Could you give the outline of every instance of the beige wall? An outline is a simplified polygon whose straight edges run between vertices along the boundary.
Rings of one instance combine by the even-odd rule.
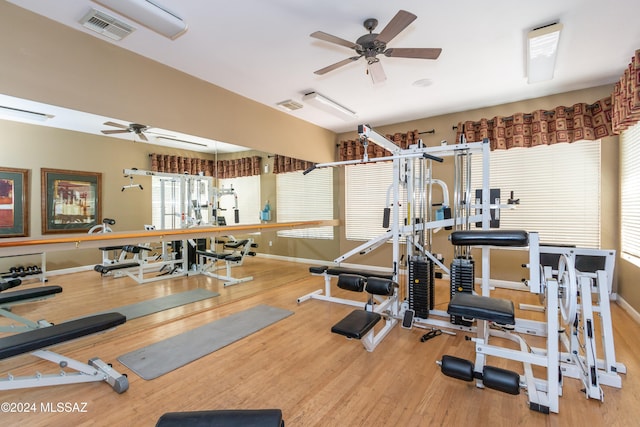
[[[0,93],[111,117],[125,119],[245,146],[262,152],[282,154],[316,162],[333,161],[336,141],[355,138],[355,133],[338,135],[242,97],[39,16],[5,2],[0,2],[0,38],[8,42],[0,44]],[[147,147],[140,145],[109,141],[109,150],[97,145],[101,137],[72,135],[61,131],[54,137],[42,128],[0,122],[0,148],[11,156],[3,155],[2,165],[33,169],[32,206],[39,207],[39,167],[52,167],[104,171],[104,188],[119,189],[123,179],[121,170],[146,161]],[[590,89],[380,127],[370,123],[380,133],[404,132],[411,129],[422,131],[435,129],[437,133],[422,135],[426,145],[437,145],[442,140],[455,141],[453,127],[460,121],[551,108],[576,102],[592,102],[610,94],[611,85]],[[618,138],[610,137],[602,141],[602,247],[619,249]],[[262,236],[261,251],[304,258],[329,259],[353,247],[355,243],[346,241],[341,227],[340,238],[333,243],[321,244],[296,240],[274,241],[271,236]],[[617,281],[619,294],[640,311],[640,292],[635,289],[635,276],[639,269],[618,258]],[[517,279],[522,273],[511,266],[520,264],[510,254],[494,258],[492,269],[500,278]],[[133,196],[116,194],[116,190],[106,190],[104,215],[112,215],[111,210],[127,210]],[[122,227],[134,229],[149,220],[143,216],[150,215],[147,205],[137,205],[136,212],[121,217]],[[261,201],[275,201],[275,177],[270,174],[262,177]],[[336,168],[335,213],[343,218],[343,173]],[[380,251],[356,260],[366,264],[389,265],[389,254]],[[446,164],[436,167],[433,175],[452,182],[452,167]],[[435,237],[434,246],[450,257],[451,250],[444,234]],[[40,215],[36,207],[31,217],[32,235],[40,230]],[[24,145],[14,145],[19,136]],[[305,144],[298,143],[303,134]]]

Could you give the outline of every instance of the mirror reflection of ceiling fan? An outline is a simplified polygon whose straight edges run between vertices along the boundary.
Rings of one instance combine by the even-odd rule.
[[[378,20],[373,18],[366,19],[362,25],[370,32],[357,39],[355,43],[320,31],[314,32],[309,36],[353,49],[358,55],[343,60],[316,71],[315,74],[322,75],[364,57],[367,62],[367,72],[371,77],[374,84],[382,82],[387,79],[378,55],[389,57],[427,59],[436,60],[443,49],[437,48],[387,48],[387,44],[414,21],[418,16],[401,9],[380,33],[372,33],[378,24]]]
[[[111,121],[107,121],[103,125],[115,127],[118,129],[104,130],[100,131],[107,135],[125,133],[133,133],[142,141],[148,142],[149,140],[146,134],[154,135],[155,137],[176,142],[201,146],[204,147],[208,145],[178,138],[173,135],[169,135],[151,131],[152,128],[148,126],[136,123],[122,124]]]

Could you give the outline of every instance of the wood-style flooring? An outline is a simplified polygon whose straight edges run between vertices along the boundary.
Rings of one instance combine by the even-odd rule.
[[[254,275],[253,281],[227,287],[215,279],[200,275],[172,279],[140,285],[128,278],[104,278],[92,271],[50,277],[49,284],[62,286],[64,291],[52,299],[15,307],[14,312],[33,320],[44,319],[56,323],[81,316],[196,288],[219,292],[220,296],[129,321],[116,329],[56,346],[53,350],[82,361],[98,356],[129,377],[130,389],[119,395],[103,382],[45,387],[0,392],[0,402],[36,404],[36,413],[0,413],[0,424],[8,426],[153,426],[164,412],[216,409],[281,408],[287,426],[623,426],[638,425],[640,418],[640,326],[616,304],[612,305],[617,360],[627,366],[622,389],[604,387],[604,402],[586,399],[577,380],[565,379],[559,414],[544,415],[528,409],[524,392],[516,397],[443,376],[435,362],[445,353],[473,360],[474,349],[461,332],[454,336],[444,334],[423,343],[419,338],[427,331],[416,328],[409,330],[395,327],[374,352],[368,353],[360,343],[331,333],[329,328],[355,308],[349,306],[315,300],[298,303],[296,298],[323,287],[323,278],[309,275],[308,265],[255,257],[232,271],[238,277]],[[259,304],[266,304],[290,310],[295,314],[250,336],[154,380],[145,381],[117,361],[118,356]],[[0,376],[56,372],[56,366],[27,354],[0,361]],[[39,410],[42,403],[86,404],[85,412],[44,413]],[[496,292],[515,301],[537,302],[524,292],[501,290]],[[446,310],[448,283],[438,284],[437,307]],[[24,283],[23,287],[42,286],[38,283]],[[494,365],[510,366],[498,360]]]

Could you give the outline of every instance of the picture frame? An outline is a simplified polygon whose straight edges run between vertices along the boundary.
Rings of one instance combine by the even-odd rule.
[[[0,238],[17,237],[29,237],[29,201],[30,193],[29,189],[30,177],[30,170],[4,167],[0,167]]]
[[[102,179],[102,173],[41,168],[41,204],[42,234],[69,233],[85,233],[94,226],[101,223],[102,219],[101,183]]]

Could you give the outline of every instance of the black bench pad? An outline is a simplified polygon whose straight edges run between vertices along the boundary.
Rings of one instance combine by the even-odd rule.
[[[484,246],[482,245],[509,247],[521,247],[528,246],[528,232],[521,230],[467,230],[465,231],[455,231],[451,233],[450,238],[453,245],[458,246]]]
[[[125,252],[137,254],[143,251],[151,251],[151,248],[143,246],[131,245],[126,245],[121,249],[125,251]]]
[[[22,289],[17,291],[7,292],[0,293],[0,304],[4,304],[23,301],[29,299],[39,298],[56,294],[62,292],[62,287],[58,286],[45,286],[41,287],[26,289]]]
[[[500,324],[509,325],[515,324],[514,304],[511,300],[487,297],[462,292],[456,294],[452,297],[448,307],[447,313],[451,315],[482,320],[493,321]]]
[[[282,411],[279,409],[263,409],[259,410],[220,410],[164,413],[157,422],[156,427],[280,427],[285,425],[282,419]]]
[[[355,310],[331,328],[331,332],[346,336],[346,337],[360,339],[368,333],[382,317],[380,314],[364,310]]]
[[[102,251],[108,251],[121,250],[125,247],[121,245],[119,246],[113,246],[99,247],[98,249]]]
[[[232,254],[228,253],[217,253],[210,251],[203,251],[199,250],[195,252],[201,256],[203,256],[209,258],[213,258],[223,260],[230,256]]]
[[[250,242],[247,240],[242,240],[238,241],[230,242],[226,242],[222,245],[226,248],[235,249],[237,249],[246,245],[246,244]]]
[[[141,264],[134,262],[130,263],[117,263],[106,265],[95,265],[94,270],[102,274],[105,274],[112,271],[116,270],[137,267]]]
[[[394,274],[385,272],[369,271],[354,269],[338,267],[320,266],[311,266],[309,269],[310,273],[315,274],[323,274],[325,273],[332,276],[338,276],[341,274],[349,274],[362,276],[367,277],[374,277],[392,280]]]
[[[112,312],[112,313],[99,314],[46,327],[40,328],[17,334],[0,338],[0,359],[3,359],[45,348],[57,344],[112,328],[125,323],[127,318],[119,313]]]

